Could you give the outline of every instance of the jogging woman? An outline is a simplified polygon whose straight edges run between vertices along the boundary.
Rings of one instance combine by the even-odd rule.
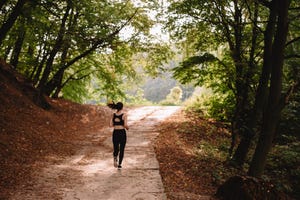
[[[122,167],[122,163],[124,155],[124,151],[126,143],[127,138],[126,133],[126,129],[128,130],[129,128],[127,122],[127,117],[126,113],[123,112],[123,103],[119,102],[118,103],[114,103],[108,104],[109,107],[116,110],[116,112],[112,114],[110,122],[110,127],[114,127],[113,132],[112,138],[113,146],[113,155],[114,167],[116,167],[119,169],[123,168]]]

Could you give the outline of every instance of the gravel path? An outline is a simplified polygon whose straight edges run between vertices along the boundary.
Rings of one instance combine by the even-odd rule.
[[[123,168],[119,170],[113,167],[111,133],[111,129],[106,127],[98,133],[91,133],[86,141],[82,141],[84,144],[77,154],[63,161],[59,161],[55,164],[50,165],[41,172],[37,172],[36,177],[30,185],[24,187],[13,195],[10,199],[27,200],[52,199],[74,200],[78,199],[83,200],[165,200],[166,196],[159,171],[159,165],[156,158],[152,142],[158,134],[155,130],[155,125],[162,121],[180,109],[180,107],[170,107],[149,106],[132,109],[128,112],[128,117],[130,129],[127,133],[127,141],[123,163]],[[100,146],[98,141],[103,141]]]

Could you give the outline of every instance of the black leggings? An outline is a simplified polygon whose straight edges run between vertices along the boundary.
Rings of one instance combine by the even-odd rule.
[[[113,154],[114,157],[117,157],[119,153],[119,166],[120,164],[121,166],[124,155],[124,151],[126,143],[127,138],[125,129],[114,129],[113,133],[113,137],[112,138],[114,151]]]

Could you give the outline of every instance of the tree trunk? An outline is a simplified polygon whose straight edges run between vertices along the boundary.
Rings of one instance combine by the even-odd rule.
[[[46,73],[49,75],[45,78],[43,74],[43,76],[39,84],[38,88],[42,88],[42,92],[46,94],[48,94],[54,91],[56,86],[57,87],[61,89],[58,90],[61,90],[63,88],[66,83],[61,84],[61,76],[67,68],[71,66],[78,61],[83,58],[90,54],[98,48],[102,48],[107,46],[111,44],[111,43],[115,38],[116,35],[133,19],[137,12],[135,12],[131,17],[118,28],[111,33],[105,37],[97,40],[91,45],[91,47],[80,54],[71,59],[67,62],[63,64],[62,63],[61,71],[59,71],[52,77],[57,80],[55,80],[51,79],[47,84],[47,80],[49,76],[50,72]],[[47,72],[50,68],[47,68],[48,65],[46,64],[46,69],[45,67],[44,73],[45,75],[45,70],[47,69]],[[76,22],[78,16],[76,13],[74,20]],[[63,42],[60,42],[60,46],[61,44]],[[58,83],[60,85],[55,85]],[[50,56],[51,58],[51,54],[50,52]]]
[[[59,83],[56,88],[53,95],[52,94],[52,98],[58,98],[59,94],[61,91],[63,87],[62,80],[63,80],[63,76],[61,76],[59,82]]]
[[[243,35],[242,34],[243,30],[241,9],[238,6],[237,2],[234,3],[235,8],[235,12],[234,17],[235,25],[233,26],[234,32],[235,44],[235,48],[231,49],[232,53],[232,57],[234,61],[236,74],[235,82],[236,92],[235,99],[236,97],[236,102],[234,115],[232,119],[232,139],[231,146],[229,151],[230,157],[237,142],[237,138],[242,135],[243,129],[245,122],[245,115],[249,109],[249,85],[246,78],[247,74],[246,72],[248,67],[246,63],[242,58],[242,39]]]
[[[17,4],[15,6],[12,11],[12,12],[6,21],[5,21],[0,29],[0,47],[2,43],[2,42],[6,36],[6,35],[10,29],[11,29],[17,18],[21,13],[21,11],[23,7],[27,0],[18,0]]]
[[[37,84],[40,78],[43,68],[44,65],[46,61],[47,57],[47,55],[44,55],[43,58],[37,67],[38,68],[33,70],[36,71],[34,75],[32,80],[34,84],[34,85],[38,85]]]
[[[44,93],[49,96],[50,96],[50,95],[55,89],[56,88],[60,86],[62,82],[62,80],[64,73],[65,70],[63,66],[62,68],[59,69],[55,74],[52,79],[48,82],[47,83],[45,86]]]
[[[40,79],[41,73],[42,73],[43,67],[46,61],[49,54],[48,55],[47,48],[47,44],[46,42],[42,42],[42,46],[40,47],[37,55],[35,59],[35,63],[36,63],[32,72],[30,76],[30,78],[36,87],[37,84]]]
[[[49,96],[57,88],[61,88],[57,90],[56,91],[57,96],[62,87],[61,86],[65,70],[70,66],[66,66],[66,62],[68,54],[69,49],[71,45],[71,41],[70,38],[68,38],[64,41],[63,45],[61,57],[60,66],[61,66],[57,72],[54,75],[51,80],[46,83],[44,93]],[[68,34],[72,34],[77,23],[78,17],[79,17],[79,13],[75,13],[74,15],[74,10],[72,9],[69,20],[68,25],[67,35]]]
[[[62,45],[63,40],[65,32],[66,21],[69,15],[70,7],[69,5],[68,5],[65,12],[64,17],[63,17],[59,32],[52,50],[51,51],[48,59],[47,59],[45,68],[41,79],[38,85],[38,89],[39,88],[41,93],[44,93],[45,87],[46,84],[52,69],[52,67],[54,60],[55,57],[59,51]]]
[[[288,28],[288,10],[290,1],[275,0],[275,1],[280,9],[277,9],[278,15],[277,28],[274,40],[272,51],[272,67],[270,87],[270,92],[266,112],[264,112],[262,128],[261,132],[255,152],[248,172],[250,176],[260,177],[263,173],[266,163],[267,155],[271,149],[273,138],[274,138],[277,124],[280,118],[281,108],[281,101],[282,80],[283,72],[284,50],[287,36]]]
[[[268,91],[268,87],[270,76],[272,65],[272,44],[275,28],[277,14],[276,12],[275,3],[271,9],[268,21],[264,35],[264,61],[259,83],[256,95],[254,106],[252,110],[249,114],[249,119],[247,120],[245,125],[246,127],[244,135],[241,140],[233,157],[233,159],[238,165],[242,166],[246,158],[250,148],[252,139],[255,136],[257,123],[261,119],[263,110],[264,110],[267,99]]]
[[[15,43],[14,50],[13,48],[12,56],[10,62],[10,63],[16,70],[19,60],[19,55],[20,55],[23,44],[25,37],[26,32],[25,29],[25,24],[24,26],[25,20],[23,19],[21,23],[22,23],[18,31],[19,32],[18,37]]]

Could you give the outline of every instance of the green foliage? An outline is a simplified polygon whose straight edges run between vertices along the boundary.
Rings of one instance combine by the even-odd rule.
[[[233,94],[229,91],[226,93],[221,93],[215,92],[211,90],[203,88],[199,88],[201,89],[196,89],[193,95],[189,100],[185,102],[185,105],[187,109],[200,114],[202,117],[209,118],[213,118],[222,121],[229,122],[233,114],[234,108],[234,102],[232,101],[233,97],[232,96]]]
[[[182,96],[182,89],[180,87],[176,86],[174,87],[170,90],[170,93],[165,97],[167,98],[159,103],[162,105],[180,105]]]
[[[205,53],[207,54],[205,54],[201,56],[194,56],[189,58],[181,63],[181,65],[173,69],[174,73],[174,77],[179,80],[184,84],[188,83],[192,81],[197,81],[197,85],[203,84],[205,77],[209,71],[205,68],[208,67],[207,63],[213,62],[217,60],[217,58],[211,54]]]
[[[153,103],[147,100],[144,96],[144,90],[140,88],[138,88],[136,92],[135,90],[135,93],[131,95],[129,94],[126,95],[126,101],[128,104],[135,105],[152,105]]]
[[[276,145],[271,154],[270,157],[269,163],[270,167],[278,167],[279,169],[290,168],[296,168],[299,166],[300,160],[300,143],[298,142],[293,142],[295,143],[291,143],[288,145]]]
[[[142,67],[146,73],[153,75],[158,73],[157,69],[162,67],[163,62],[172,55],[167,44],[150,41],[154,36],[150,34],[150,29],[155,23],[154,19],[148,15],[149,10],[158,8],[159,4],[155,2],[113,1],[93,1],[82,0],[69,1],[65,0],[59,1],[46,0],[41,2],[27,2],[21,15],[0,48],[0,55],[9,62],[14,51],[14,46],[20,35],[20,32],[24,31],[24,39],[21,45],[22,50],[18,58],[19,62],[17,68],[21,72],[38,84],[42,77],[42,73],[47,63],[50,67],[50,73],[47,78],[46,85],[61,69],[63,73],[62,83],[56,87],[63,87],[60,95],[81,102],[94,98],[116,98],[125,96],[124,83],[137,79],[136,70]],[[0,12],[10,14],[15,2],[10,2],[1,8]],[[0,21],[1,25],[8,18],[1,14]],[[50,53],[54,53],[53,62],[49,57]],[[64,15],[67,19],[63,23]]]
[[[227,99],[224,104],[218,102],[218,97],[212,99],[215,108],[227,104],[234,105],[234,102],[244,98],[248,98],[249,104],[253,102],[254,93],[260,72],[261,60],[261,46],[262,34],[257,34],[256,40],[253,40],[253,31],[257,26],[252,25],[254,18],[254,4],[249,2],[246,7],[242,2],[224,1],[213,2],[209,1],[184,0],[182,1],[170,1],[169,10],[170,14],[166,24],[170,31],[173,38],[181,44],[184,52],[184,59],[180,66],[175,69],[174,76],[183,83],[187,83],[191,82],[198,86],[204,86],[212,89],[216,95],[225,95]],[[259,8],[261,20],[267,16],[262,7]],[[249,88],[249,94],[242,96],[242,90],[238,88]],[[229,119],[230,113],[222,118]],[[251,50],[255,56],[251,57]],[[230,105],[230,110],[235,109]],[[252,45],[250,41],[253,41]]]
[[[86,94],[86,90],[87,90],[85,82],[85,80],[79,80],[81,81],[76,81],[77,83],[75,84],[69,83],[71,84],[66,85],[63,89],[62,93],[61,94],[63,98],[67,99],[80,103],[85,103],[88,98],[89,97],[82,94]],[[82,83],[83,84],[76,84],[78,83]]]
[[[212,91],[205,94],[196,95],[196,98],[194,98],[194,102],[190,103],[192,107],[196,108],[202,114],[207,117],[213,118],[224,121],[230,121],[233,115],[234,107],[235,103],[234,88],[234,78],[233,66],[230,62],[230,60],[225,54],[222,61],[215,57],[214,55],[206,53],[205,55],[191,57],[181,63],[182,64],[174,69],[174,77],[178,79],[183,83],[187,83],[191,82],[198,86],[204,86],[211,89]]]
[[[210,142],[202,140],[203,141],[200,141],[197,147],[197,149],[196,151],[199,157],[209,157],[218,160],[225,160],[223,159],[227,157],[226,156],[227,152],[224,151],[224,142],[223,144],[221,140],[217,143],[220,143],[220,145],[219,147],[215,145]],[[216,134],[215,131],[214,134]]]
[[[168,74],[167,73],[163,73],[162,76],[159,76],[155,78],[150,78],[146,79],[144,85],[143,83],[142,87],[145,92],[145,98],[153,102],[157,103],[161,101],[166,98],[166,97],[169,93],[171,88],[175,87],[178,83],[176,80],[172,79],[172,77]]]
[[[211,119],[212,118],[222,121],[229,122],[231,119],[233,114],[234,108],[234,102],[232,102],[232,97],[229,96],[231,95],[225,96],[227,95],[222,96],[214,95],[214,96],[205,102],[204,101],[204,106],[207,110],[208,115]]]
[[[160,75],[161,73],[165,71],[166,65],[165,67],[165,62],[167,61],[174,55],[170,48],[168,44],[164,43],[154,43],[149,41],[149,43],[145,43],[140,47],[139,51],[134,57],[135,65],[139,66],[143,66],[143,68],[145,72],[146,73],[152,77],[156,77]]]
[[[276,145],[271,152],[267,161],[267,170],[268,170],[270,174],[275,174],[278,178],[279,181],[275,183],[278,188],[283,191],[289,193],[294,193],[294,195],[299,195],[299,187],[300,181],[299,183],[300,177],[300,145],[299,141],[297,142],[290,143],[287,145]],[[287,181],[286,177],[290,177]]]
[[[296,95],[295,93],[295,98],[289,102],[289,104],[284,108],[279,126],[279,131],[280,135],[284,135],[295,136],[299,139],[300,139],[300,134],[299,136],[300,128],[300,95],[299,91]],[[279,141],[286,141],[284,140],[283,140],[279,139]],[[277,137],[281,138],[280,136]]]

